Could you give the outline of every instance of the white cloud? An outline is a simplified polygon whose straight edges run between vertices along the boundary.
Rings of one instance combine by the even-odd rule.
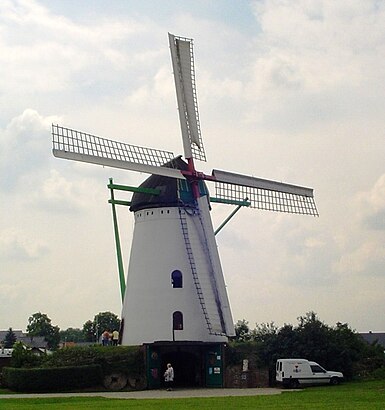
[[[364,193],[360,195],[360,200],[362,208],[361,212],[362,214],[363,221],[368,228],[376,230],[381,230],[385,232],[385,174],[383,174],[378,180],[373,187],[368,193]]]
[[[49,131],[51,124],[56,118],[52,117],[43,118],[34,109],[26,109],[23,113],[12,119],[5,129],[0,131],[0,170],[2,175],[7,176],[1,179],[1,188],[14,189],[22,176],[29,174],[32,170],[35,172],[46,165],[49,151],[47,143],[49,140]]]
[[[7,230],[1,231],[0,236],[0,258],[6,261],[15,262],[35,260],[42,257],[47,253],[49,249],[46,243],[43,242],[37,238],[28,237],[28,234],[20,230],[11,229]]]
[[[385,276],[385,250],[384,246],[385,236],[385,227],[384,223],[385,211],[385,175],[381,175],[369,191],[357,193],[354,205],[355,210],[354,215],[349,221],[349,226],[345,233],[345,239],[340,250],[340,257],[335,266],[337,271],[347,274],[357,274],[368,277],[373,276]]]
[[[381,104],[382,97],[377,96],[377,85],[385,80],[385,66],[381,59],[385,49],[385,8],[367,1],[343,2],[319,1],[321,2],[268,0],[255,3],[255,15],[261,27],[262,32],[258,39],[254,53],[254,80],[249,89],[249,95],[252,101],[257,94],[255,112],[264,107],[263,123],[276,128],[280,125],[297,132],[303,127],[312,127],[317,121],[321,123],[342,120],[356,121],[365,118],[376,105]],[[249,113],[249,119],[254,114]]]
[[[89,191],[92,186],[90,181],[86,181],[82,178],[76,178],[72,181],[67,180],[64,176],[60,175],[57,170],[51,169],[48,176],[41,184],[41,185],[31,197],[28,205],[37,208],[41,208],[47,211],[55,212],[59,213],[64,212],[77,212],[86,210],[91,196]]]
[[[379,242],[375,240],[370,240],[362,242],[359,247],[355,249],[350,253],[346,252],[342,255],[338,265],[338,269],[348,274],[364,274],[364,276],[368,278],[371,276],[385,276],[385,250],[383,245],[383,241]]]

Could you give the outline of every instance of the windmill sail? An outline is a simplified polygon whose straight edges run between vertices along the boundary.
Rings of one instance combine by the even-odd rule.
[[[53,153],[56,157],[89,163],[141,172],[166,176],[181,179],[186,179],[179,170],[162,167],[165,163],[167,163],[175,157],[172,152],[165,151],[136,146],[99,137],[89,134],[71,129],[52,124],[53,149]]]
[[[169,34],[169,41],[175,82],[179,116],[182,135],[185,158],[194,158],[202,161],[206,161],[201,134],[198,110],[195,80],[195,76],[193,50],[193,41],[190,39],[179,37]]]
[[[216,197],[222,199],[236,201],[243,201],[246,197],[250,203],[250,207],[265,210],[289,213],[319,216],[314,199],[313,189],[305,187],[269,180],[213,169],[212,174],[215,179]]]

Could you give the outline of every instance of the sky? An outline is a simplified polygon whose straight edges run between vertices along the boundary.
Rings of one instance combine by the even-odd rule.
[[[356,331],[385,331],[385,2],[374,0],[301,0],[215,1],[97,0],[93,1],[27,0],[2,0],[0,8],[0,329],[25,329],[32,313],[45,312],[59,328],[80,327],[99,312],[110,311],[120,316],[121,304],[108,185],[109,178],[120,184],[138,186],[148,175],[53,158],[50,128],[53,123],[128,143],[180,153],[182,148],[167,33],[193,38],[199,111],[207,162],[196,164],[199,170],[210,174],[212,168],[220,169],[314,188],[319,217],[292,215],[243,208],[217,236],[234,322],[245,318],[252,329],[256,323],[297,324],[297,318],[313,310],[325,324],[347,323]],[[127,267],[133,229],[133,215],[121,206],[118,214],[125,263]],[[216,228],[232,212],[232,206],[213,205],[212,218]]]

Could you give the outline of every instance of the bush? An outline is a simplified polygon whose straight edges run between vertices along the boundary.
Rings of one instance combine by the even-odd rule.
[[[89,364],[97,364],[101,366],[105,381],[104,386],[109,389],[117,389],[117,386],[111,386],[108,381],[120,379],[128,380],[130,388],[136,389],[140,389],[144,388],[146,384],[145,369],[145,361],[143,349],[137,346],[108,346],[108,347],[98,345],[89,347],[70,347],[58,350],[46,359],[43,367],[51,367],[72,366],[80,364],[84,365]]]
[[[228,366],[241,365],[244,359],[248,359],[250,368],[256,368],[267,367],[261,360],[259,356],[260,344],[254,341],[247,341],[243,342],[231,341],[228,345],[226,351],[226,361]]]
[[[374,370],[385,366],[383,348],[377,344],[368,345],[359,334],[354,331],[346,324],[338,322],[335,326],[331,327],[320,321],[315,312],[309,312],[304,316],[298,317],[298,326],[286,325],[279,329],[272,323],[259,325],[254,330],[250,330],[246,321],[238,321],[236,328],[237,339],[249,342],[249,348],[255,348],[254,352],[250,350],[249,356],[257,358],[256,362],[268,367],[273,377],[275,373],[275,364],[277,359],[282,358],[298,357],[318,362],[327,369],[343,372],[346,379],[352,379],[358,377],[370,376]],[[238,360],[236,351],[234,358]]]
[[[13,373],[11,368],[7,372],[8,375],[5,380],[9,387],[17,390],[26,391],[41,391],[42,388],[46,391],[61,389],[92,386],[93,380],[91,376],[90,381],[85,377],[85,385],[81,385],[81,380],[77,381],[77,370],[81,367],[97,366],[103,378],[111,376],[121,375],[130,381],[131,388],[139,389],[145,387],[145,366],[144,353],[142,348],[138,346],[102,346],[97,345],[85,347],[69,347],[58,350],[51,354],[39,358],[22,348],[17,351],[10,366],[20,368],[20,370],[34,370],[36,373]],[[60,373],[60,369],[68,369],[69,367],[71,376],[67,382],[64,376],[58,376],[58,380],[55,382],[56,372]],[[37,380],[35,384],[26,382],[24,379],[29,377]],[[52,376],[46,376],[48,371],[53,371]],[[63,370],[63,374],[67,374],[68,370]],[[64,378],[64,382],[60,383],[60,378]],[[69,383],[74,378],[74,384]],[[100,379],[98,379],[96,384],[100,384]],[[31,376],[22,376],[30,374]],[[48,379],[52,377],[52,381]]]
[[[385,380],[385,365],[384,367],[378,368],[371,373],[371,377],[375,379]]]
[[[12,353],[11,366],[14,367],[19,368],[23,367],[24,368],[39,367],[44,360],[45,355],[41,356],[35,354],[30,350],[25,347],[21,342],[16,342],[14,345],[14,349]]]
[[[100,385],[102,380],[102,370],[100,365],[87,365],[85,366],[80,366],[53,368],[13,368],[9,367],[3,368],[3,383],[8,387],[13,390],[24,392],[42,392],[64,390],[91,387]]]
[[[104,375],[115,373],[123,373],[130,377],[143,377],[145,373],[144,355],[141,347],[133,346],[109,346],[107,347],[103,346],[75,347],[62,348],[51,355],[47,357],[43,365],[45,367],[59,367],[66,366],[87,365],[96,364],[101,366]]]

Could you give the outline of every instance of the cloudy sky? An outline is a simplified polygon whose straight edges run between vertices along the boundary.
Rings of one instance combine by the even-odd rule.
[[[137,185],[147,176],[58,159],[52,157],[50,127],[52,122],[124,142],[182,153],[182,149],[168,44],[167,32],[194,38],[200,118],[208,162],[197,166],[208,174],[214,168],[314,187],[320,218],[242,209],[217,237],[235,322],[244,318],[253,324],[273,321],[278,325],[297,322],[297,317],[313,310],[329,325],[344,321],[358,331],[385,331],[385,2],[375,0],[309,1],[305,0],[215,1],[148,1],[2,0],[0,6],[0,328],[25,329],[30,315],[39,311],[47,314],[59,328],[80,327],[100,311],[111,311],[119,315],[121,308],[109,196],[106,186],[111,176],[118,184]],[[134,217],[125,209],[118,210],[126,266],[128,260]],[[217,227],[232,210],[230,206],[216,205],[211,215]]]

